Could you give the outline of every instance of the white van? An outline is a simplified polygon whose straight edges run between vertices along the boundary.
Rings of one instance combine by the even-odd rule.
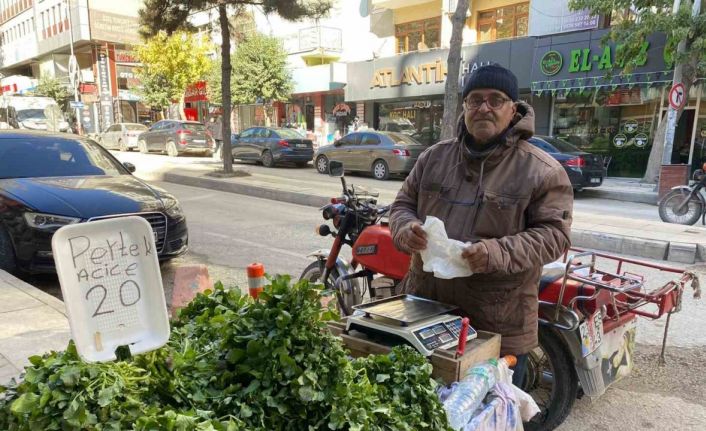
[[[0,96],[0,128],[7,128],[37,130],[45,130],[52,129],[48,119],[54,117],[56,118],[55,123],[58,130],[64,132],[69,131],[69,124],[65,119],[59,106],[55,100],[49,97],[17,96]]]

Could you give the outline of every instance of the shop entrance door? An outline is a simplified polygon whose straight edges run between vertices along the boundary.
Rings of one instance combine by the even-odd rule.
[[[314,117],[314,105],[306,105],[305,108],[305,116],[306,126],[307,130],[309,130],[313,131],[314,129],[315,124]]]
[[[671,163],[682,164],[687,164],[689,160],[689,154],[691,146],[692,134],[695,117],[695,109],[685,109],[682,114],[677,124],[674,137],[672,156]]]

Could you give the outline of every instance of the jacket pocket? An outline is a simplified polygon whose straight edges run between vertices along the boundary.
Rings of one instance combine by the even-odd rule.
[[[528,199],[524,197],[507,195],[490,191],[486,191],[481,202],[476,222],[469,235],[484,238],[497,238],[509,235],[512,235],[524,230],[525,220],[524,212]]]
[[[453,200],[457,194],[459,186],[446,186],[439,183],[422,183],[419,194],[419,214],[423,220],[428,216],[434,216],[446,222],[448,217],[454,206]]]

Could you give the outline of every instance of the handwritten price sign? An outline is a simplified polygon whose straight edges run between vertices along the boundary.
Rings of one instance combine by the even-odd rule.
[[[92,362],[114,360],[116,347],[128,345],[132,354],[153,350],[165,344],[169,336],[169,324],[159,265],[152,228],[146,220],[140,217],[121,217],[112,219],[64,226],[53,235],[52,246],[58,275],[73,337],[79,353],[83,359]]]

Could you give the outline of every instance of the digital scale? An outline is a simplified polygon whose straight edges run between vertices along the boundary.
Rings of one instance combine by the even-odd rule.
[[[410,295],[399,295],[359,305],[352,307],[356,310],[347,320],[346,331],[356,330],[376,339],[383,339],[394,344],[399,344],[403,342],[412,346],[425,356],[431,356],[436,349],[447,349],[457,346],[462,327],[462,317],[447,313],[457,309],[457,307]],[[466,341],[477,337],[476,331],[469,326]]]

